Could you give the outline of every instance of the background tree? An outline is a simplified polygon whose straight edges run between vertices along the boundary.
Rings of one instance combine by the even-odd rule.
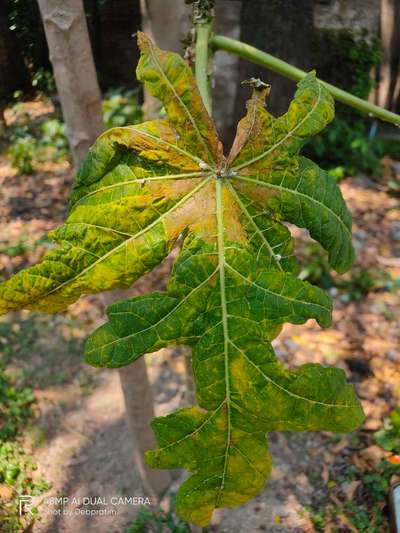
[[[241,40],[305,70],[309,70],[311,66],[313,27],[314,0],[254,0],[244,0],[241,7],[240,34]],[[253,77],[260,78],[273,86],[267,102],[268,108],[275,114],[279,114],[285,111],[293,94],[295,86],[294,82],[274,73],[267,71],[263,68],[245,61],[239,61],[239,80],[245,80]],[[239,87],[236,99],[234,124],[242,116],[245,104],[249,92],[247,87]]]
[[[101,95],[94,66],[82,0],[38,0],[50,52],[50,59],[52,64],[58,92],[67,129],[69,142],[74,162],[76,167],[80,165],[91,145],[103,129],[101,110]]]
[[[378,89],[378,104],[387,108],[393,111],[400,110],[400,0],[381,0],[381,22],[380,27],[382,50],[383,48],[383,61],[380,70],[380,81]]]

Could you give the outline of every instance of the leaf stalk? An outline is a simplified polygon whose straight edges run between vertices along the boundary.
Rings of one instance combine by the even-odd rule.
[[[195,50],[196,54],[195,65],[195,76],[203,102],[210,116],[212,111],[212,105],[210,85],[209,74],[209,54],[211,38],[212,24],[213,19],[212,14],[212,9],[210,9],[206,16],[202,16],[196,15],[196,8],[194,8],[194,15],[193,20],[196,32],[196,41]]]
[[[241,41],[223,36],[216,35],[211,38],[211,45],[214,50],[228,52],[273,71],[295,81],[299,81],[306,76],[306,72],[293,66],[286,62]],[[372,117],[385,121],[400,127],[400,116],[390,111],[362,99],[320,79],[319,80],[336,100]]]

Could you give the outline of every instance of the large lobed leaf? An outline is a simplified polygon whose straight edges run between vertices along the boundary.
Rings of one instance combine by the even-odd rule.
[[[312,162],[298,155],[304,142],[323,128],[333,117],[333,100],[311,72],[300,84],[287,113],[276,119],[265,108],[266,89],[255,89],[240,123],[230,155],[225,159],[213,124],[204,107],[190,69],[178,55],[158,50],[143,34],[138,35],[142,54],[136,73],[148,91],[162,102],[169,118],[107,131],[93,146],[75,182],[68,219],[64,225],[50,235],[59,246],[46,254],[39,265],[22,271],[0,287],[0,312],[24,307],[49,312],[61,311],[83,294],[127,286],[155,266],[170,252],[180,235],[184,241],[165,293],[154,293],[122,301],[108,307],[108,321],[87,340],[86,360],[96,366],[120,367],[167,345],[184,344],[191,346],[198,405],[152,421],[159,447],[145,455],[149,465],[159,468],[184,468],[194,473],[180,488],[176,505],[181,516],[202,526],[208,523],[214,508],[240,505],[261,491],[271,467],[265,433],[274,430],[311,430],[350,431],[363,421],[363,413],[352,387],[346,384],[343,371],[311,364],[290,371],[278,361],[270,344],[285,322],[300,324],[312,318],[325,327],[331,323],[331,301],[322,290],[298,279],[291,235],[283,221],[305,228],[327,250],[332,267],[343,273],[352,263],[351,218],[336,183]]]

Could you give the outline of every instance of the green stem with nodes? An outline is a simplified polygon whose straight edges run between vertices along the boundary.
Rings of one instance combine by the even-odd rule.
[[[196,50],[195,73],[197,84],[204,104],[210,116],[212,107],[211,102],[210,86],[208,72],[208,58],[211,29],[211,22],[203,22],[196,24]]]
[[[214,49],[231,53],[278,73],[293,80],[298,81],[305,77],[307,73],[271,55],[243,42],[231,38],[220,36],[215,36],[211,38],[211,45]],[[361,112],[390,123],[400,127],[400,116],[383,108],[366,101],[322,80],[319,80],[336,100],[341,102]]]
[[[214,0],[195,0],[193,3],[193,22],[196,33],[195,56],[195,76],[203,102],[210,116],[212,111],[212,104],[209,75],[209,56],[211,37],[213,18],[213,10]]]

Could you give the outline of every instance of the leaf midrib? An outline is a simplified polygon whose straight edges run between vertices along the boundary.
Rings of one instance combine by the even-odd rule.
[[[216,507],[218,506],[221,499],[225,484],[226,473],[228,468],[229,454],[231,443],[231,408],[229,364],[229,341],[228,318],[225,282],[225,260],[224,239],[225,235],[224,226],[224,212],[222,192],[223,184],[220,179],[216,179],[216,207],[217,229],[218,260],[220,276],[220,292],[221,310],[224,340],[224,372],[226,391],[227,421],[227,441],[224,456],[224,465],[219,490],[216,499]]]
[[[317,82],[318,84],[318,94],[317,99],[313,106],[310,110],[296,126],[291,130],[279,141],[274,145],[264,152],[250,160],[236,166],[232,167],[232,170],[237,171],[254,163],[265,157],[271,153],[275,150],[288,139],[292,137],[295,133],[314,112],[317,108],[320,102],[322,93],[321,88],[321,84]]]
[[[101,187],[89,192],[82,197],[72,205],[73,209],[79,204],[89,197],[93,196],[99,193],[115,188],[133,184],[140,184],[142,180],[145,183],[149,181],[176,180],[193,178],[197,178],[208,177],[211,173],[199,171],[197,172],[176,174],[156,176],[142,177],[136,177],[132,179],[125,181],[115,183]]]
[[[325,312],[331,310],[328,308],[323,306],[323,305],[294,298],[284,295],[281,293],[277,293],[266,288],[252,280],[248,278],[242,274],[228,263],[226,263],[226,267],[230,270],[235,274],[239,276],[249,284],[254,286],[265,292],[283,299],[292,302],[308,306],[318,307],[324,310]],[[285,279],[289,276],[292,276],[288,273]],[[297,277],[293,279],[298,279]]]
[[[132,241],[138,238],[155,226],[172,212],[183,204],[188,200],[196,193],[208,184],[211,178],[207,178],[186,195],[167,211],[161,215],[145,228],[131,237],[125,240],[117,246],[108,252],[98,260],[93,263],[73,277],[45,294],[40,296],[38,299],[43,299],[60,290],[80,277],[85,274],[101,262]],[[30,304],[34,303],[38,300],[33,300]]]
[[[339,216],[339,215],[328,206],[313,197],[300,192],[296,189],[292,189],[285,187],[281,185],[273,184],[268,182],[264,182],[251,178],[244,176],[237,175],[232,178],[237,179],[242,181],[246,181],[263,187],[276,189],[282,191],[283,191],[299,196],[303,197],[307,200],[312,202],[318,205],[323,209],[327,211],[333,215],[338,221],[348,235],[351,241],[351,232],[345,223]]]
[[[263,372],[261,368],[252,361],[243,350],[236,345],[231,339],[230,341],[231,345],[238,351],[239,351],[248,362],[250,364],[263,376],[265,380],[269,382],[274,386],[280,389],[288,395],[303,401],[327,407],[344,408],[353,408],[358,407],[358,404],[335,404],[323,402],[302,396],[292,392],[281,385],[275,381]]]
[[[275,263],[276,266],[283,272],[284,270],[280,263],[277,259],[275,254],[271,246],[266,238],[252,218],[246,207],[233,187],[229,183],[229,188],[236,200],[238,204],[254,229],[266,246],[269,251],[271,258]]]
[[[149,47],[152,58],[162,77],[165,81],[171,90],[175,97],[181,105],[185,113],[188,117],[201,143],[207,152],[211,162],[215,163],[214,156],[205,142],[197,126],[196,122],[186,105],[180,97],[176,91],[175,88],[166,75],[161,66],[154,52],[153,45],[152,43],[149,43]]]

